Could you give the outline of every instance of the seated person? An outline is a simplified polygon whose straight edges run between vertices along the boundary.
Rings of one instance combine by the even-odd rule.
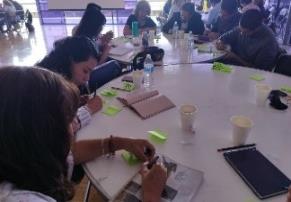
[[[179,29],[183,30],[187,33],[191,31],[194,34],[198,35],[202,35],[204,32],[204,25],[200,14],[195,11],[195,7],[193,3],[186,3],[182,6],[182,10],[181,14],[179,13],[175,14],[168,22],[168,23],[164,25],[163,30],[163,32],[170,33],[173,27],[175,22],[177,22],[179,26]]]
[[[236,0],[222,0],[221,5],[221,11],[220,15],[215,23],[211,25],[211,29],[210,32],[206,33],[211,41],[216,39],[223,34],[231,30],[235,27],[238,26],[240,17],[241,16],[239,12],[238,11],[238,5]]]
[[[232,52],[228,53],[224,59],[229,63],[251,67],[264,70],[272,71],[276,61],[277,57],[280,53],[280,49],[275,37],[273,33],[267,26],[262,23],[262,16],[259,10],[247,10],[242,16],[240,20],[240,26],[226,33],[220,37],[217,43],[217,48],[221,50],[225,49],[226,45],[230,45]]]
[[[290,187],[288,193],[287,197],[287,201],[285,202],[291,202],[291,190]]]
[[[206,26],[209,27],[216,22],[219,16],[219,15],[221,8],[221,0],[210,0],[210,3],[212,7],[209,12],[208,14],[207,23],[206,21]]]
[[[251,9],[255,9],[260,11],[260,9],[255,3],[254,4],[252,0],[240,0],[240,4],[242,7],[241,11],[242,13],[246,12],[246,11]]]
[[[0,148],[0,200],[3,202],[22,201],[37,202],[43,202],[70,201],[74,195],[74,184],[70,181],[71,175],[72,165],[82,163],[93,160],[106,154],[111,154],[120,149],[124,149],[134,154],[143,161],[152,159],[155,152],[154,148],[147,140],[114,137],[92,140],[74,141],[74,135],[72,131],[72,123],[78,107],[79,99],[79,94],[77,88],[57,74],[43,69],[27,67],[2,67],[0,71],[0,137],[1,141]],[[165,169],[162,165],[156,164],[150,169],[142,173],[142,193],[144,202],[157,202],[161,200],[161,194],[165,184],[167,176]],[[151,151],[151,155],[147,156],[144,153],[145,147]],[[17,97],[21,99],[14,99]]]
[[[85,36],[89,38],[95,42],[97,53],[98,51],[99,57],[98,65],[100,65],[104,63],[108,60],[108,56],[111,48],[110,44],[109,44],[113,37],[113,32],[111,31],[108,32],[103,35],[99,35],[102,31],[103,27],[106,23],[106,19],[104,15],[101,11],[101,7],[96,4],[92,3],[89,3],[83,15],[79,24],[72,30],[73,36]]]
[[[138,1],[133,15],[132,13],[128,18],[125,27],[124,25],[123,33],[125,36],[128,35],[132,35],[132,23],[136,21],[138,22],[139,33],[141,34],[142,32],[156,29],[156,25],[154,21],[150,18],[151,10],[150,5],[147,1],[144,0]]]
[[[36,65],[38,66],[52,71],[61,74],[65,78],[76,85],[79,89],[82,95],[88,94],[85,87],[90,77],[90,75],[93,70],[97,65],[97,53],[93,43],[90,39],[83,37],[68,37],[56,43],[54,49],[41,61]],[[78,123],[76,126],[76,131],[89,124],[91,120],[91,115],[99,111],[102,107],[102,103],[101,98],[97,96],[89,100],[84,95],[84,102],[80,105],[84,105],[78,109],[77,117]]]

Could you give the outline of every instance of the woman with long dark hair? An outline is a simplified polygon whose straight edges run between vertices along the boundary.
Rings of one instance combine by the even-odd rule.
[[[124,138],[113,137],[96,140],[91,140],[75,142],[73,136],[72,123],[79,105],[79,94],[77,88],[57,74],[43,69],[24,67],[4,67],[0,69],[0,114],[0,202],[6,202],[17,201],[44,202],[67,201],[73,198],[74,192],[73,186],[69,179],[71,178],[72,163],[81,163],[92,160],[102,155],[113,152],[120,149],[125,149],[134,154],[143,161],[151,159],[153,155],[149,156],[144,156],[144,148],[149,148],[153,154],[155,153],[152,145],[145,140],[139,140]],[[144,201],[151,201],[155,202],[159,201],[162,190],[166,180],[166,172],[162,166],[157,165],[149,171],[149,174],[144,176],[142,185]]]

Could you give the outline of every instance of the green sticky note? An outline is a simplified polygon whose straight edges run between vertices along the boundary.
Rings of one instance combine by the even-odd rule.
[[[265,79],[262,75],[256,74],[253,75],[252,76],[251,74],[250,79],[257,81],[261,81]]]
[[[214,62],[213,65],[212,70],[218,72],[226,73],[230,73],[232,72],[232,68],[229,66],[222,63],[216,62]]]
[[[291,93],[291,87],[289,86],[283,86],[279,89],[282,91],[286,92],[287,93]]]
[[[129,152],[125,151],[121,154],[121,155],[124,160],[127,164],[132,166],[140,163],[140,160],[133,154]]]
[[[148,131],[149,135],[149,137],[153,142],[160,143],[164,143],[167,139],[168,138],[166,133],[163,132],[159,130],[156,130],[152,131]]]
[[[100,94],[103,96],[108,97],[114,97],[118,94],[117,93],[115,90],[111,89],[106,89],[102,90]]]
[[[106,108],[103,112],[103,114],[105,114],[109,116],[114,116],[118,114],[122,109],[119,108],[115,106],[112,105],[107,107]]]
[[[131,91],[135,89],[135,85],[133,83],[129,82],[125,82],[127,81],[123,82],[123,89],[127,91]]]

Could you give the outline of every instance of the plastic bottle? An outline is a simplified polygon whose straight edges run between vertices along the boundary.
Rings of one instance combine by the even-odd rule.
[[[146,58],[144,62],[144,87],[147,88],[151,87],[153,83],[153,74],[152,76],[154,69],[154,64],[151,58],[150,54],[147,54]]]
[[[193,49],[195,44],[194,43],[194,34],[193,36],[192,31],[189,31],[188,40],[188,47],[189,49]]]
[[[147,48],[149,45],[149,36],[148,32],[143,32],[142,39],[142,44],[144,48]]]
[[[173,38],[177,39],[178,37],[178,33],[179,27],[177,21],[175,21],[172,32],[173,36]]]

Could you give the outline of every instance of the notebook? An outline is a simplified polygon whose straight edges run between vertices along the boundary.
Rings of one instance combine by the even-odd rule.
[[[156,96],[160,93],[156,90],[152,91],[148,91],[148,92],[141,91],[143,92],[136,92],[129,94],[125,97],[117,97],[118,100],[127,106],[139,115],[142,119],[146,119],[164,111],[175,107],[175,105],[169,98],[164,95]]]
[[[240,176],[250,188],[260,199],[264,199],[281,194],[285,193],[289,190],[286,189],[291,183],[288,177],[286,176],[273,164],[262,154],[255,148],[253,147],[251,148],[238,150],[227,152],[223,154],[226,160],[232,167]]]
[[[113,47],[111,48],[109,54],[111,55],[118,56],[122,56],[132,51],[133,51],[133,49],[125,46],[119,45],[121,46]]]
[[[195,197],[202,184],[204,175],[202,171],[190,168],[177,162],[170,158],[164,155],[159,155],[160,157],[159,159],[164,165],[167,169],[169,174],[166,185],[161,195],[161,201],[182,202],[188,202],[192,201]],[[132,180],[125,188],[115,201],[115,202],[119,201],[126,202],[142,202],[141,177],[138,173]]]

